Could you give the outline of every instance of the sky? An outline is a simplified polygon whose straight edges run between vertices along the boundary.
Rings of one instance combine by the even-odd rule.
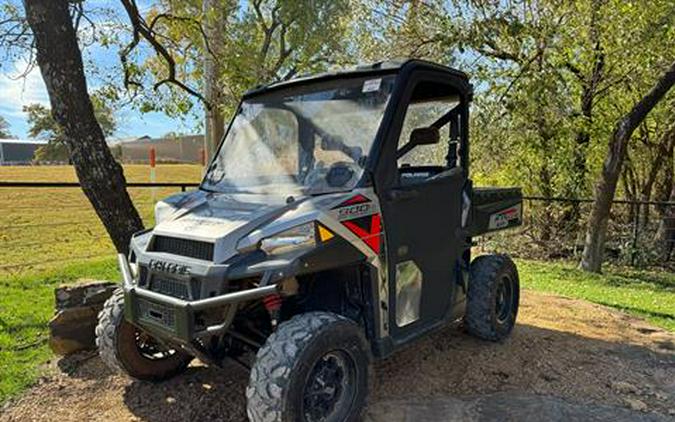
[[[26,121],[26,115],[22,110],[23,106],[35,103],[39,103],[49,107],[49,99],[39,69],[35,68],[26,77],[16,79],[17,71],[0,70],[0,114],[9,122],[9,130],[14,137],[22,139],[27,139],[28,125]],[[181,132],[191,132],[190,127],[181,121],[167,117],[162,113],[153,112],[144,114],[129,107],[116,110],[118,128],[112,137],[123,138],[147,135],[153,137],[158,137],[170,131]]]
[[[15,63],[0,63],[0,115],[8,121],[11,134],[16,138],[26,139],[28,128],[25,114],[22,110],[23,106],[35,103],[39,103],[49,107],[49,99],[45,86],[38,68],[36,67],[24,77],[18,77],[26,68],[26,60],[19,58]],[[154,112],[143,114],[129,106],[115,110],[118,127],[112,137],[123,138],[147,135],[153,137],[159,137],[169,132],[194,133],[197,129],[197,123],[193,117],[188,117],[184,120],[171,118],[161,113]],[[89,91],[94,89],[102,83],[96,79],[103,69],[109,72],[107,77],[121,77],[120,71],[121,67],[116,49],[108,49],[96,47],[89,47],[83,53]],[[94,3],[98,6],[109,6],[119,12],[119,3],[113,0],[99,0]],[[147,7],[148,1],[138,1],[140,9]],[[104,16],[95,16],[95,19],[104,19]],[[125,17],[118,13],[119,20]]]

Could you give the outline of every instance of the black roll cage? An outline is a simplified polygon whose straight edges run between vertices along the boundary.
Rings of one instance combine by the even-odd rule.
[[[468,128],[469,106],[473,96],[473,89],[466,74],[458,70],[423,60],[412,59],[399,63],[381,62],[368,66],[362,66],[351,70],[329,73],[289,80],[255,88],[245,93],[238,105],[235,114],[239,112],[243,101],[279,90],[298,87],[299,88],[320,82],[329,82],[341,79],[374,76],[396,75],[392,92],[370,151],[367,157],[364,174],[355,187],[370,187],[375,179],[380,186],[393,186],[393,175],[397,175],[397,168],[391,168],[396,162],[396,147],[409,101],[416,84],[421,81],[429,81],[448,85],[455,89],[460,99],[460,105],[435,121],[432,126],[440,128],[454,118],[459,124],[452,124],[449,142],[458,142],[462,169],[468,179],[469,172],[469,137]],[[231,118],[229,123],[208,168],[209,170],[219,153],[235,118]],[[448,155],[446,164],[450,167],[450,159]],[[203,180],[199,189],[203,189]]]

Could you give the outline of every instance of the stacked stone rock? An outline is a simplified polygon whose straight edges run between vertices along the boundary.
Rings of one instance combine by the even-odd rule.
[[[95,349],[95,329],[98,313],[102,308],[104,303],[118,286],[117,283],[106,281],[81,281],[74,284],[58,286],[55,290],[56,313],[49,323],[50,336],[49,341],[50,348],[57,354],[66,356],[79,351]]]

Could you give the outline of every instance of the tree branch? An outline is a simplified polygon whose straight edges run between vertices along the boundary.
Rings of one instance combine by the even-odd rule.
[[[181,81],[176,78],[176,61],[163,44],[158,41],[157,35],[152,26],[148,24],[139,11],[135,0],[121,0],[132,25],[133,40],[120,52],[121,59],[125,72],[125,85],[143,86],[140,82],[132,80],[130,75],[128,63],[128,55],[139,45],[141,38],[149,43],[158,57],[162,59],[167,69],[168,76],[154,84],[153,88],[157,90],[164,85],[174,85],[191,95],[199,99],[209,111],[212,106],[205,98],[202,94],[191,88]],[[157,19],[156,17],[153,22],[156,23]]]

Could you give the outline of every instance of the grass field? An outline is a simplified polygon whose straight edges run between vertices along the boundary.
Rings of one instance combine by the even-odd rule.
[[[577,269],[572,265],[561,263],[545,263],[537,261],[517,260],[523,288],[548,292],[589,301],[618,309],[646,319],[656,325],[675,332],[675,274],[671,272],[640,270],[621,268],[605,267],[605,275],[590,274]]]
[[[113,250],[103,228],[79,189],[33,189],[21,190],[0,188],[3,200],[0,206],[0,332],[0,404],[35,381],[41,365],[53,356],[46,345],[47,323],[54,311],[53,290],[58,284],[84,278],[118,280]],[[587,300],[620,309],[644,318],[657,325],[675,332],[675,273],[608,268],[606,275],[592,275],[577,270],[570,264],[518,260],[522,288],[539,290]],[[0,180],[33,181],[76,181],[71,167],[56,167],[0,167]],[[157,168],[157,181],[195,182],[200,179],[201,168],[197,166],[168,165]],[[130,190],[134,201],[148,224],[152,224],[152,198],[150,189]],[[149,181],[148,166],[124,166],[128,181]],[[176,191],[162,190],[155,193],[157,199]]]
[[[102,225],[79,188],[0,188],[0,228],[0,274],[16,274],[57,267],[64,263],[102,257],[113,253],[113,248]],[[0,181],[39,181],[66,182],[77,181],[73,168],[69,166],[0,166]],[[157,182],[198,182],[201,178],[201,167],[196,165],[158,165],[156,172]],[[153,204],[151,188],[131,188],[129,193],[146,223],[152,224]],[[149,167],[145,165],[125,165],[125,174],[128,182],[149,182]],[[155,198],[160,199],[178,191],[175,189],[156,189]]]
[[[35,381],[39,373],[39,367],[53,356],[47,345],[48,332],[47,324],[54,313],[54,288],[63,283],[67,283],[82,278],[91,278],[115,280],[119,278],[114,258],[107,258],[102,260],[91,260],[81,263],[67,264],[58,268],[31,275],[7,276],[0,279],[0,404]]]

